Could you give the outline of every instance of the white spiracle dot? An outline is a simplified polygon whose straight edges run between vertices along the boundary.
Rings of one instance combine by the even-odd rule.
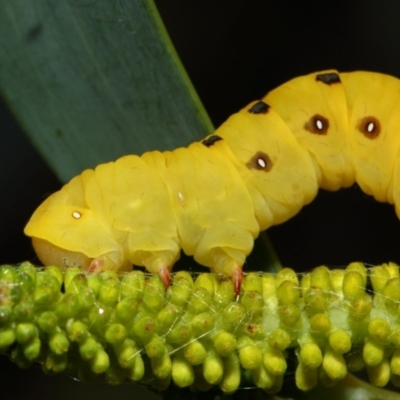
[[[72,217],[76,219],[80,219],[82,215],[81,214],[80,212],[76,211],[75,210],[72,214]]]
[[[323,122],[322,121],[318,119],[318,120],[315,121],[315,124],[318,130],[322,130],[324,126]]]
[[[262,158],[258,158],[257,162],[258,166],[262,168],[266,168],[266,163],[264,159]]]
[[[367,128],[367,132],[370,133],[374,131],[375,129],[375,124],[373,122],[369,122],[371,123],[368,123]]]

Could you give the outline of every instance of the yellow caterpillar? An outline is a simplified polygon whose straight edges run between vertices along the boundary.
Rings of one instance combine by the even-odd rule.
[[[128,270],[133,265],[145,266],[150,272],[159,273],[165,283],[169,286],[169,273],[181,250],[212,270],[232,277],[236,294],[240,290],[243,264],[259,232],[290,218],[315,197],[319,188],[335,190],[357,182],[364,192],[381,201],[392,203],[400,213],[400,169],[399,154],[400,138],[400,80],[387,75],[369,72],[340,73],[330,70],[293,79],[267,94],[262,100],[253,102],[227,120],[217,131],[200,142],[169,152],[148,152],[140,156],[130,155],[85,171],[48,198],[34,213],[24,231],[33,239],[33,247],[44,265],[79,266],[93,270]]]

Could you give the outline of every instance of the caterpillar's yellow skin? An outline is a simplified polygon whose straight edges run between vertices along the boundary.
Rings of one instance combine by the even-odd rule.
[[[204,140],[170,152],[148,152],[140,156],[129,155],[110,163],[100,165],[93,170],[86,170],[44,201],[31,218],[24,231],[32,238],[36,252],[43,263],[106,270],[130,269],[132,264],[144,266],[151,272],[159,273],[168,285],[170,270],[182,250],[215,272],[232,276],[238,293],[242,275],[241,268],[259,232],[290,218],[315,197],[320,186],[331,191],[358,183],[363,190],[378,200],[394,204],[400,216],[400,186],[400,165],[397,161],[400,144],[400,81],[392,76],[368,72],[340,73],[330,70],[293,79],[268,94],[260,101],[253,102],[227,120],[215,133]]]

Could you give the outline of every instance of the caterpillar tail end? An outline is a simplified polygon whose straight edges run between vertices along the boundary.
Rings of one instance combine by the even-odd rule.
[[[238,297],[240,293],[242,281],[243,281],[243,272],[242,268],[238,266],[232,272],[232,278],[234,289],[234,293],[236,297]]]

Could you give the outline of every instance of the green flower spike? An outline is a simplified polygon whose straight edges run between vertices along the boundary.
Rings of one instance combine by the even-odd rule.
[[[343,270],[330,270],[323,265],[300,277],[287,267],[276,274],[249,273],[245,275],[241,292],[236,298],[230,280],[208,273],[193,276],[184,270],[172,275],[172,284],[167,290],[158,276],[135,271],[119,275],[113,272],[89,274],[77,268],[62,270],[56,267],[37,269],[29,263],[23,263],[18,267],[0,266],[0,351],[8,354],[20,368],[26,368],[38,361],[46,374],[67,373],[83,381],[102,379],[111,384],[119,384],[126,381],[141,382],[163,391],[173,382],[179,387],[192,386],[203,391],[218,385],[225,393],[231,393],[252,380],[253,385],[273,394],[280,390],[287,368],[287,357],[297,356],[296,383],[301,390],[311,390],[318,382],[331,387],[350,373],[366,370],[371,383],[377,386],[394,385],[400,388],[400,281],[399,266],[390,263],[367,269],[362,263],[353,263]]]

